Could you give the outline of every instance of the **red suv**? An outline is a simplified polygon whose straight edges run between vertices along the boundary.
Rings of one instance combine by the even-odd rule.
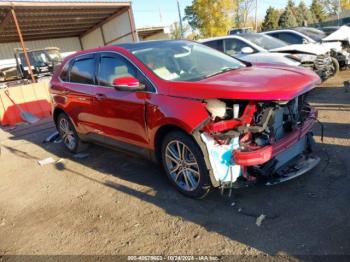
[[[84,148],[85,143],[92,142],[134,152],[160,162],[173,185],[181,192],[190,197],[203,198],[212,187],[230,188],[259,183],[276,184],[301,175],[316,166],[320,159],[312,153],[313,138],[311,130],[316,118],[316,112],[305,100],[307,93],[315,87],[320,81],[319,77],[311,71],[300,68],[277,65],[261,64],[257,65],[245,64],[227,55],[200,44],[187,41],[152,41],[111,46],[79,52],[65,59],[61,66],[55,73],[51,82],[54,121],[66,147],[71,152],[76,153]]]

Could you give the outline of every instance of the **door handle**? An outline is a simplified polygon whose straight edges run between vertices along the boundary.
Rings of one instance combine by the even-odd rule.
[[[101,100],[106,99],[106,95],[101,93],[97,93],[95,96],[95,97],[97,100]]]
[[[60,93],[62,95],[68,95],[72,92],[65,90]]]
[[[78,100],[81,101],[88,101],[90,99],[83,97],[79,97]]]

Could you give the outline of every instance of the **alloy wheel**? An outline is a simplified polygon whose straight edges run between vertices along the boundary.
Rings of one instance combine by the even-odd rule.
[[[177,185],[182,189],[186,191],[194,191],[198,187],[200,180],[200,176],[199,165],[190,149],[183,143],[179,141],[175,140],[170,142],[166,147],[165,154],[165,158],[166,166],[169,172],[170,176]]]
[[[63,142],[68,149],[73,151],[76,146],[77,141],[76,140],[74,132],[72,129],[70,124],[67,119],[63,118],[62,117],[59,123],[60,134]]]

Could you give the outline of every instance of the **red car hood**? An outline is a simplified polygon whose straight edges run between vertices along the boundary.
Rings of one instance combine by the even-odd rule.
[[[297,67],[284,66],[282,65],[261,64],[239,69],[220,74],[197,82],[170,82],[168,89],[168,95],[199,99],[209,99],[213,98],[230,99],[259,100],[288,101],[312,89],[321,82],[319,77],[315,73],[310,70]]]

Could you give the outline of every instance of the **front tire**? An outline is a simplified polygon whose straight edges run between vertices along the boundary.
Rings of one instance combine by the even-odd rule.
[[[75,154],[80,152],[86,149],[86,144],[84,144],[82,140],[79,137],[74,127],[69,118],[66,114],[62,113],[58,116],[56,125],[60,136],[65,147],[70,152]]]
[[[188,135],[179,131],[175,131],[167,134],[162,143],[161,152],[163,167],[170,181],[175,187],[179,191],[183,194],[188,197],[199,199],[204,198],[209,192],[212,186],[210,180],[208,171],[204,159],[204,157],[197,143]]]
[[[332,58],[332,62],[333,68],[332,77],[336,76],[339,72],[340,70],[340,66],[338,60],[336,58],[332,57],[331,60]]]

